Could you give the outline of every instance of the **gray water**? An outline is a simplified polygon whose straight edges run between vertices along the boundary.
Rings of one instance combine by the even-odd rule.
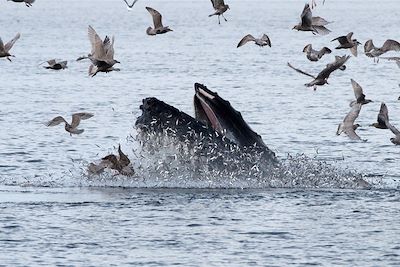
[[[330,40],[351,31],[363,43],[372,37],[377,46],[389,38],[400,40],[398,31],[400,7],[399,1],[328,1],[323,5],[319,2],[314,14],[334,22],[327,27],[333,31],[327,36],[314,36],[310,33],[292,31],[303,8],[304,1],[229,1],[231,9],[226,14],[228,22],[206,17],[212,12],[210,1],[139,1],[129,13],[122,1],[74,1],[38,0],[31,8],[5,1],[0,3],[1,38],[6,42],[21,31],[21,38],[12,49],[13,63],[0,59],[2,97],[0,101],[0,230],[0,265],[66,265],[89,266],[140,264],[147,266],[208,266],[212,265],[239,266],[255,265],[400,266],[399,249],[399,148],[390,143],[391,132],[367,127],[376,120],[381,100],[387,104],[392,123],[400,128],[399,86],[400,69],[392,62],[380,61],[378,65],[362,54],[348,62],[346,71],[333,73],[328,84],[314,92],[302,85],[311,80],[286,67],[287,61],[315,75],[337,55],[343,55],[347,51],[337,51],[316,63],[309,62],[301,51],[308,42],[316,47],[335,46]],[[321,161],[335,167],[324,178],[341,176],[337,169],[363,175],[373,186],[370,191],[332,188],[313,189],[303,183],[290,185],[291,189],[212,189],[226,185],[223,180],[205,184],[185,180],[184,185],[193,189],[158,187],[183,187],[171,177],[136,177],[131,180],[119,177],[88,178],[84,173],[86,164],[114,151],[119,142],[132,158],[137,145],[129,137],[135,135],[134,122],[140,114],[139,106],[144,97],[155,96],[192,115],[193,82],[204,83],[232,104],[282,161],[293,167],[287,153],[296,159],[305,154],[308,159],[302,173],[315,171]],[[101,36],[115,35],[115,58],[121,61],[121,72],[101,73],[92,79],[87,76],[89,62],[74,62],[76,58],[91,51],[86,29],[91,24]],[[362,126],[357,133],[368,142],[356,142],[335,134],[337,127],[349,110],[349,103],[354,97],[349,78],[354,79],[363,86],[365,94],[375,102],[364,106],[357,121]],[[60,127],[47,128],[42,124],[58,115],[68,116],[77,111],[94,112],[94,118],[82,122],[83,134],[71,137]],[[152,19],[145,9],[147,5],[161,11],[164,20],[174,31],[161,36],[146,36],[145,31]],[[250,44],[237,49],[236,44],[248,32],[258,37],[264,32],[271,38],[272,48],[260,48]],[[51,58],[69,59],[68,70],[57,72],[45,70],[40,63]],[[244,176],[230,187],[242,187]]]

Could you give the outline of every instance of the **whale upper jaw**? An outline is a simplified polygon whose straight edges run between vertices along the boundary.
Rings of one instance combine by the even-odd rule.
[[[195,82],[195,91],[194,102],[196,119],[207,125],[237,144],[244,147],[249,146],[253,146],[266,147],[260,135],[253,131],[250,127],[244,120],[240,113],[231,106],[230,102],[223,99],[216,93],[210,90],[205,86]]]

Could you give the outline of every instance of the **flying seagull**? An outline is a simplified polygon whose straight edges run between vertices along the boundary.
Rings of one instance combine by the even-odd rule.
[[[364,51],[366,56],[374,58],[374,62],[376,57],[378,61],[380,56],[385,53],[391,51],[400,51],[400,43],[394,40],[389,39],[385,41],[382,47],[376,47],[373,43],[372,38],[365,43],[364,47]]]
[[[69,135],[76,134],[80,134],[84,132],[84,129],[80,129],[76,128],[79,126],[81,120],[85,120],[90,118],[94,116],[92,113],[87,113],[84,112],[80,113],[76,113],[72,114],[72,121],[70,125],[62,116],[58,116],[54,118],[50,121],[45,124],[47,126],[55,126],[60,124],[61,123],[65,123],[65,130],[71,134]]]
[[[305,84],[305,86],[310,87],[314,87],[314,90],[316,90],[316,86],[321,86],[325,84],[328,84],[327,80],[332,72],[343,67],[345,62],[351,57],[349,56],[343,56],[341,57],[337,57],[335,61],[335,62],[329,64],[316,76],[307,73],[301,70],[294,67],[289,63],[287,63],[289,67],[302,74],[310,77],[314,79],[314,80],[309,83]]]
[[[314,34],[316,34],[325,35],[331,33],[329,32],[331,31],[324,26],[330,23],[321,17],[312,17],[312,13],[309,4],[305,4],[305,6],[302,13],[300,17],[301,19],[300,23],[292,28],[299,31],[310,31]]]
[[[15,37],[14,38],[4,45],[2,40],[0,37],[0,59],[1,57],[5,57],[11,62],[10,56],[11,57],[15,57],[15,56],[10,54],[9,52],[10,50],[18,39],[20,38],[20,33],[17,33]]]
[[[238,48],[242,46],[248,42],[250,41],[254,41],[256,45],[262,47],[267,45],[271,47],[271,42],[269,38],[266,34],[263,34],[261,38],[258,39],[253,37],[251,34],[247,34],[249,35],[244,36],[238,44],[237,47]]]
[[[172,31],[168,26],[164,27],[162,23],[162,15],[156,10],[150,7],[146,7],[147,10],[151,15],[153,19],[154,28],[148,27],[146,31],[147,34],[150,35],[154,35],[168,33],[166,32]]]
[[[90,26],[88,26],[88,36],[91,43],[92,48],[92,52],[89,58],[92,63],[89,68],[89,75],[93,77],[99,72],[119,71],[119,69],[112,67],[117,63],[121,63],[114,59],[114,36],[111,40],[106,37],[104,43],[94,29]]]
[[[27,7],[31,7],[32,5],[35,1],[36,0],[6,0],[9,1],[17,2],[21,3],[25,3],[25,4]]]
[[[350,111],[345,117],[342,123],[339,124],[336,134],[339,135],[343,132],[351,139],[354,140],[361,140],[361,138],[357,135],[355,131],[360,125],[358,124],[354,124],[355,121],[359,115],[361,108],[362,105],[357,103],[353,105]]]
[[[222,16],[226,22],[227,20],[222,13],[224,13],[229,9],[230,9],[228,4],[227,6],[224,2],[224,0],[211,0],[211,2],[215,11],[214,13],[209,15],[209,17],[216,15],[218,16],[218,21],[220,25],[220,16]]]
[[[318,51],[313,49],[311,44],[309,44],[304,47],[303,52],[306,53],[306,57],[311,61],[317,61],[322,58],[325,54],[329,54],[332,52],[329,48],[325,47],[324,47]]]
[[[132,4],[130,4],[126,1],[128,0],[122,0],[126,3],[127,7],[127,8],[129,11],[132,10],[133,7],[138,0],[134,0]]]
[[[353,34],[353,32],[349,32],[346,36],[341,36],[331,40],[331,42],[336,40],[340,43],[339,46],[336,47],[336,49],[350,49],[351,53],[356,57],[357,57],[357,46],[361,44],[361,43],[356,40],[358,39],[351,39]]]
[[[364,95],[362,87],[355,81],[352,79],[351,78],[351,83],[353,88],[356,100],[352,101],[351,100],[350,107],[351,107],[355,104],[359,104],[363,105],[372,102],[372,100],[366,99],[365,100],[365,95]]]
[[[54,59],[52,59],[47,61],[48,65],[49,66],[44,66],[44,68],[48,69],[59,70],[67,68],[67,61],[58,61],[58,62]]]
[[[386,121],[389,120],[388,114],[388,110],[386,105],[385,103],[381,103],[380,111],[379,112],[377,118],[377,122],[374,123],[369,126],[372,126],[379,129],[388,129],[387,124],[386,126]]]

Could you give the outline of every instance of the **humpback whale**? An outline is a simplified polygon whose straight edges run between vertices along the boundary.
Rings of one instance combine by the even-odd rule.
[[[269,149],[258,134],[251,129],[239,112],[232,107],[230,103],[222,98],[202,84],[197,83],[194,85],[195,91],[194,101],[195,111],[195,118],[156,98],[152,97],[143,99],[143,103],[140,107],[142,115],[138,117],[135,124],[139,138],[144,146],[151,143],[152,149],[160,149],[163,145],[172,143],[183,147],[182,151],[190,151],[190,159],[194,161],[195,166],[206,165],[211,168],[224,168],[230,171],[237,171],[249,174],[249,170],[264,168],[263,171],[270,171],[278,162],[274,152]],[[156,142],[163,140],[162,144]]]

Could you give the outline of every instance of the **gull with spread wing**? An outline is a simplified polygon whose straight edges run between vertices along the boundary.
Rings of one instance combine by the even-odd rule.
[[[305,86],[310,87],[314,87],[314,90],[316,90],[316,86],[321,86],[325,84],[329,84],[327,80],[332,72],[343,67],[345,62],[351,57],[349,56],[344,56],[340,57],[337,57],[335,61],[335,62],[329,64],[316,76],[312,75],[294,67],[289,63],[287,63],[289,67],[302,74],[310,77],[314,79],[314,80],[309,83],[305,84]]]
[[[304,47],[303,52],[306,53],[306,57],[311,61],[317,61],[322,58],[325,54],[329,54],[332,52],[328,47],[324,47],[318,51],[313,49],[311,44],[309,44]]]
[[[351,139],[354,140],[361,140],[361,138],[357,135],[355,131],[360,125],[358,124],[354,124],[355,121],[359,115],[361,108],[362,104],[353,104],[352,108],[348,114],[345,117],[342,123],[339,124],[336,134],[339,135],[343,132]]]
[[[150,7],[146,7],[147,10],[151,15],[153,19],[154,28],[148,27],[146,31],[146,32],[148,35],[152,35],[163,34],[173,30],[168,27],[170,26],[166,26],[164,27],[162,23],[162,15],[156,10]]]
[[[373,101],[369,99],[365,99],[365,95],[364,95],[362,87],[355,81],[352,79],[351,78],[351,83],[353,88],[356,100],[352,101],[351,100],[350,107],[351,107],[355,104],[359,104],[363,105],[371,102]]]
[[[48,65],[49,66],[44,66],[44,68],[48,69],[59,70],[67,68],[67,61],[57,61],[54,59],[52,59],[47,61]]]
[[[313,17],[312,14],[309,4],[305,4],[305,6],[300,17],[302,19],[301,20],[298,25],[296,25],[292,28],[298,31],[310,31],[314,34],[318,34],[323,35],[329,34],[331,31],[324,26],[330,23],[321,17]]]
[[[353,32],[349,32],[346,36],[341,36],[331,40],[331,42],[336,40],[339,42],[339,46],[336,47],[336,49],[350,49],[351,53],[355,56],[357,57],[357,46],[361,44],[361,43],[356,40],[358,39],[351,39],[353,34]]]
[[[15,43],[20,37],[20,33],[17,33],[15,37],[14,38],[4,45],[2,40],[0,37],[0,58],[2,57],[6,57],[11,63],[11,61],[10,57],[15,57],[15,56],[10,54],[9,52]]]
[[[365,43],[364,47],[364,51],[366,56],[374,58],[374,62],[376,57],[379,62],[379,56],[380,56],[385,53],[391,51],[395,51],[399,52],[400,50],[400,43],[394,40],[390,39],[386,40],[382,46],[383,47],[376,47],[373,43],[372,38]]]
[[[93,77],[99,72],[119,71],[119,69],[112,67],[117,63],[121,63],[114,59],[114,36],[110,39],[106,37],[104,43],[94,29],[90,26],[88,26],[88,35],[92,48],[92,52],[89,58],[92,63],[89,68],[89,75]]]
[[[54,118],[50,121],[45,124],[47,126],[55,126],[60,124],[61,123],[65,123],[65,130],[71,134],[69,135],[76,134],[80,134],[84,132],[84,129],[80,129],[76,128],[79,126],[81,120],[85,120],[95,116],[91,113],[81,112],[83,113],[74,113],[72,116],[72,121],[70,125],[62,116],[58,116]]]
[[[127,8],[129,11],[132,10],[133,7],[138,0],[134,0],[132,3],[133,4],[130,4],[126,1],[128,0],[122,0],[126,3],[127,7]]]
[[[237,47],[238,48],[242,46],[248,42],[251,41],[255,42],[255,44],[261,47],[265,46],[267,45],[271,47],[271,42],[269,38],[266,34],[263,34],[261,38],[256,38],[251,35],[251,34],[247,34],[249,35],[244,36],[238,44]]]

